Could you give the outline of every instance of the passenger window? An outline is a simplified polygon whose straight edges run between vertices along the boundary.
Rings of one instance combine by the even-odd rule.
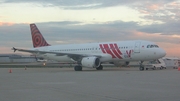
[[[155,46],[151,45],[150,48],[153,48]]]
[[[149,45],[147,45],[147,48],[149,48]]]

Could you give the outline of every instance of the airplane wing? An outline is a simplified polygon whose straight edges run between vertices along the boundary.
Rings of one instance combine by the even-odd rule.
[[[48,53],[51,54],[55,54],[57,56],[62,56],[66,55],[76,61],[80,59],[79,58],[90,56],[95,56],[101,58],[102,56],[101,55],[87,54],[73,53],[68,53],[60,52],[46,51],[33,50],[23,49],[13,47],[12,50],[14,50],[14,52],[18,51],[31,53],[36,54],[44,54]]]

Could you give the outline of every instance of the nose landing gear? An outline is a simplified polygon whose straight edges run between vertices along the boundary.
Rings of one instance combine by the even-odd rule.
[[[144,71],[143,61],[140,61],[139,65],[140,64],[139,70],[141,71]]]

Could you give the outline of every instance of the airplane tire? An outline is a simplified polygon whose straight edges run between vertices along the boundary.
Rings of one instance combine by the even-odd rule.
[[[156,70],[156,69],[155,65],[153,69]]]
[[[139,69],[140,71],[144,71],[144,67],[142,66],[140,66]]]
[[[82,66],[75,66],[74,69],[76,71],[82,71]]]
[[[103,66],[101,64],[100,66],[95,69],[97,70],[103,70]]]

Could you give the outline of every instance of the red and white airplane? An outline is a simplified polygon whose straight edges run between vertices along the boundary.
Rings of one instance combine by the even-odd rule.
[[[30,24],[30,27],[32,36],[32,40],[34,48],[30,49],[11,48],[15,51],[17,51],[16,50],[24,52],[28,52],[40,57],[47,59],[55,60],[63,62],[77,62],[78,65],[74,67],[75,72],[76,71],[81,71],[83,66],[84,67],[95,68],[98,70],[102,70],[103,68],[102,63],[107,62],[112,63],[117,66],[127,65],[131,61],[140,61],[140,70],[144,70],[144,66],[142,65],[143,61],[153,60],[158,59],[165,56],[167,54],[166,53],[163,49],[158,47],[159,46],[154,43],[149,41],[139,40],[127,41],[107,42],[89,43],[77,44],[57,45],[52,45],[48,44],[38,29],[35,24]]]

